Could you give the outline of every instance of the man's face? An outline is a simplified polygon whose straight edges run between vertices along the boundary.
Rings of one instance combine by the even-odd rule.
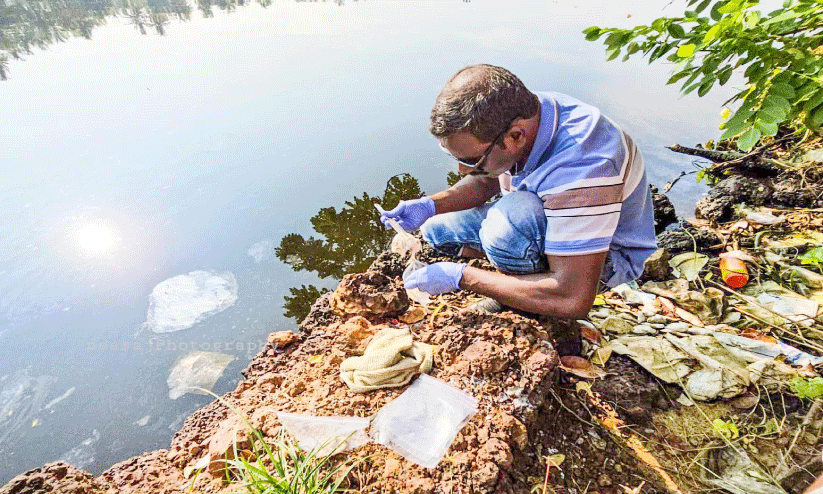
[[[462,131],[441,139],[442,146],[453,156],[459,160],[472,162],[482,157],[488,152],[480,164],[482,171],[476,174],[492,176],[497,176],[509,170],[515,162],[516,158],[510,145],[506,147],[500,146],[506,141],[507,136],[501,136],[494,144],[482,142],[469,132]],[[464,174],[475,172],[475,169],[458,163],[459,173]]]

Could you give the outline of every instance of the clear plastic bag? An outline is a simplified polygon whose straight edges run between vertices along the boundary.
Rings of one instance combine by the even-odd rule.
[[[297,441],[300,448],[307,452],[313,451],[318,456],[327,456],[358,447],[369,442],[369,438],[365,431],[370,422],[368,418],[348,417],[318,417],[278,412],[277,417],[286,429]]]
[[[413,289],[405,289],[410,299],[426,307],[431,302],[430,295],[415,288]],[[412,257],[408,265],[403,274],[404,283],[411,273],[426,266],[426,264]]]
[[[408,460],[427,468],[435,468],[446,452],[458,433],[477,411],[477,400],[464,392],[442,381],[423,374],[402,394],[379,410],[372,422],[371,435],[375,442],[389,447]]]

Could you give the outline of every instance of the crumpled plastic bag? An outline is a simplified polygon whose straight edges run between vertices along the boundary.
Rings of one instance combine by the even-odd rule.
[[[728,447],[709,449],[704,467],[701,471],[702,481],[708,485],[723,489],[733,494],[786,494],[785,490],[770,481],[757,464],[752,461],[744,451]]]
[[[300,448],[307,452],[312,452],[321,457],[331,455],[367,444],[369,440],[366,430],[370,423],[369,418],[351,417],[320,417],[277,412],[277,417],[285,428],[297,441]]]
[[[169,399],[176,399],[185,394],[190,393],[208,395],[205,390],[210,391],[224,370],[235,357],[231,355],[212,352],[195,351],[183,356],[179,357],[173,366],[167,379],[167,384],[169,388]]]

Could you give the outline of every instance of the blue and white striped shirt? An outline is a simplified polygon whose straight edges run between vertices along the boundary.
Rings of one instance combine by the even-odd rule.
[[[522,171],[513,176],[509,173],[500,176],[502,193],[518,190],[535,192],[543,201],[548,224],[544,252],[551,255],[578,255],[609,251],[615,275],[609,282],[610,286],[640,277],[645,259],[657,248],[654,226],[653,207],[641,153],[631,138],[596,108],[563,94],[552,92],[537,93],[541,103],[541,120],[534,145]]]

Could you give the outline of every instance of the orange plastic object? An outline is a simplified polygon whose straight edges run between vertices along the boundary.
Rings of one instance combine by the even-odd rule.
[[[740,288],[746,285],[749,279],[748,273],[744,261],[733,257],[722,257],[720,263],[721,275],[724,282],[729,286],[733,288]]]

